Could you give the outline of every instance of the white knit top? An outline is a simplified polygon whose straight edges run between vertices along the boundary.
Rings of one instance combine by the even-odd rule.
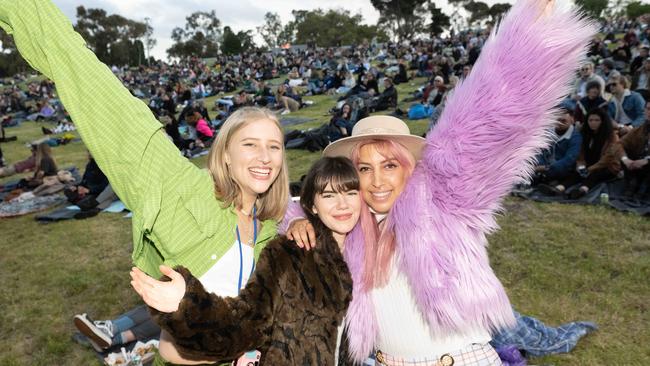
[[[418,309],[405,275],[397,270],[397,265],[393,263],[391,276],[387,285],[382,288],[374,289],[371,294],[376,314],[379,333],[377,348],[383,352],[391,356],[409,359],[437,359],[443,354],[462,349],[474,343],[485,344],[492,339],[486,330],[480,330],[464,333],[452,334],[442,337],[432,337],[429,326]]]

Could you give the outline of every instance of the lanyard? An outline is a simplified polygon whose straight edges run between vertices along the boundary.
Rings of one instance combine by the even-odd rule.
[[[237,238],[239,249],[240,264],[240,268],[238,282],[237,293],[239,294],[242,285],[243,275],[243,260],[242,243],[240,238],[240,234],[237,225],[236,230]],[[256,212],[256,208],[254,205],[253,210],[253,215],[254,235],[253,246],[255,246],[257,239],[257,233]],[[255,262],[253,259],[253,263],[249,277],[253,272],[255,268]]]

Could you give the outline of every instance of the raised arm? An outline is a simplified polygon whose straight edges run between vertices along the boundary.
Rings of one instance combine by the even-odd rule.
[[[598,29],[594,24],[584,19],[574,10],[559,10],[557,4],[544,0],[522,0],[516,3],[487,41],[470,75],[458,85],[450,96],[438,123],[428,135],[421,162],[416,169],[407,189],[416,192],[425,189],[437,211],[455,218],[459,222],[486,232],[497,227],[492,215],[500,208],[501,201],[515,183],[531,173],[531,162],[536,152],[548,143],[548,133],[555,120],[552,110],[570,91],[575,71],[586,51],[586,47]],[[414,193],[397,203],[405,213],[424,196]]]
[[[171,175],[186,167],[184,174],[188,174],[192,164],[182,157],[176,148],[165,136],[161,126],[144,103],[131,95],[118,79],[87,47],[81,36],[75,32],[70,22],[50,0],[0,0],[0,26],[13,36],[18,50],[31,66],[55,82],[58,94],[73,120],[85,144],[110,181],[113,188],[125,205],[136,214],[141,211],[141,201],[149,188],[157,187]]]
[[[186,285],[185,293],[176,311],[166,313],[150,308],[154,320],[173,337],[176,348],[184,358],[205,360],[224,361],[235,359],[247,351],[261,347],[268,343],[274,319],[274,311],[281,300],[281,292],[278,283],[282,274],[274,269],[282,266],[282,259],[278,257],[279,251],[267,247],[262,253],[252,278],[237,297],[222,297],[206,292],[200,282],[186,269],[181,267],[177,269],[184,278]],[[142,296],[149,305],[147,298]]]

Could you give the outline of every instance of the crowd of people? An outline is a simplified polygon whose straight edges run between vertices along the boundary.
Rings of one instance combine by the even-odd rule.
[[[180,64],[159,64],[133,69],[114,67],[108,72],[81,43],[64,50],[56,43],[43,46],[43,56],[24,43],[20,51],[37,69],[70,91],[58,101],[50,81],[28,84],[28,92],[10,86],[0,101],[1,112],[12,115],[5,125],[25,119],[68,119],[64,103],[91,153],[82,184],[64,190],[71,202],[94,201],[107,189],[114,190],[134,214],[134,289],[152,309],[152,320],[141,307],[110,322],[94,321],[86,315],[75,316],[75,323],[98,351],[162,331],[158,362],[233,361],[244,353],[246,361],[317,365],[363,361],[371,352],[381,365],[415,364],[431,357],[442,364],[499,365],[499,356],[489,342],[499,330],[516,324],[509,300],[487,259],[485,234],[495,229],[493,214],[500,201],[528,170],[535,169],[534,183],[555,194],[584,195],[598,183],[625,175],[630,195],[648,195],[650,103],[646,103],[650,84],[649,31],[632,22],[605,24],[605,40],[594,39],[572,89],[563,90],[595,29],[581,20],[570,24],[550,8],[544,23],[507,21],[497,36],[503,43],[486,43],[490,31],[458,33],[447,38],[406,43],[249,54],[218,58],[213,66],[195,58]],[[338,102],[328,125],[325,156],[312,167],[301,187],[301,205],[285,216],[289,186],[280,118],[307,105],[302,97],[320,94],[337,95]],[[425,76],[426,81],[408,100],[430,107],[433,129],[426,139],[411,134],[404,122],[389,116],[367,116],[380,110],[399,116],[397,85]],[[0,7],[16,37],[38,41],[44,31],[66,40],[74,38],[61,22],[46,22],[27,10],[35,4],[28,2]],[[492,65],[481,53],[517,60],[506,46],[515,45],[517,32],[540,33],[559,39],[557,49],[546,48],[526,79],[522,63]],[[35,173],[24,185],[57,171],[46,144],[38,144],[31,158],[0,170],[3,175],[24,172],[29,161]],[[208,172],[198,169],[178,153],[210,148]],[[488,93],[491,98],[515,103],[520,115],[485,106],[479,96]],[[528,166],[551,125],[557,137],[549,149],[539,154],[535,167]],[[526,0],[515,6],[510,18],[540,8]],[[96,101],[97,82],[113,95],[115,100]],[[486,132],[493,128],[512,131],[511,140]],[[549,119],[548,111],[564,98],[556,121]],[[411,261],[406,252],[413,248],[427,254]],[[70,64],[44,54],[69,53]],[[202,99],[219,94],[215,106],[205,106]],[[496,182],[486,193],[482,179],[488,176]],[[449,226],[421,222],[432,215]],[[475,92],[493,79],[496,89]],[[281,222],[287,236],[273,239]],[[172,281],[157,281],[151,277],[163,273]],[[287,74],[278,85],[269,85],[269,80]],[[52,14],[59,11],[49,2],[43,3]],[[557,70],[558,75],[542,75],[546,68]],[[391,315],[397,308],[405,315],[398,319]],[[84,100],[97,108],[79,108]],[[516,74],[515,87],[505,82]],[[147,108],[134,98],[147,98]],[[609,35],[624,32],[620,41]],[[490,166],[484,165],[484,155],[491,158]],[[70,77],[83,69],[84,77]],[[304,345],[318,338],[312,349]],[[575,38],[560,36],[568,30]],[[158,267],[163,263],[182,268]],[[409,336],[399,333],[408,326]]]
[[[557,137],[551,147],[539,155],[533,184],[539,184],[538,189],[546,194],[564,196],[575,200],[585,195],[597,184],[625,177],[624,197],[644,202],[650,201],[650,178],[648,140],[650,113],[650,90],[647,82],[650,72],[649,43],[636,42],[627,48],[632,56],[627,61],[642,60],[641,62],[626,62],[609,58],[602,59],[597,68],[592,61],[582,65],[572,93],[562,104],[561,114],[554,131]]]

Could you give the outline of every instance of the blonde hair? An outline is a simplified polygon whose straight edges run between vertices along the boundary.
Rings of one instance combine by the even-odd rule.
[[[35,166],[36,171],[40,170],[41,164],[44,157],[47,157],[51,159],[55,166],[56,166],[56,161],[52,155],[50,145],[46,142],[42,142],[37,145],[35,150]]]
[[[628,89],[630,87],[630,83],[629,79],[625,76],[621,75],[619,78],[618,82],[622,85],[624,89]]]
[[[239,185],[233,178],[225,159],[227,149],[231,141],[232,136],[238,131],[252,122],[264,119],[274,122],[278,129],[282,132],[280,123],[275,115],[269,110],[265,108],[249,107],[243,107],[234,112],[225,122],[220,130],[208,156],[208,168],[214,180],[216,198],[221,201],[224,208],[234,204],[237,207],[241,207],[241,189]],[[279,221],[283,218],[287,206],[289,194],[289,185],[288,170],[283,146],[283,160],[281,169],[276,179],[270,186],[267,191],[259,195],[256,204],[258,217],[261,221],[272,219]]]

